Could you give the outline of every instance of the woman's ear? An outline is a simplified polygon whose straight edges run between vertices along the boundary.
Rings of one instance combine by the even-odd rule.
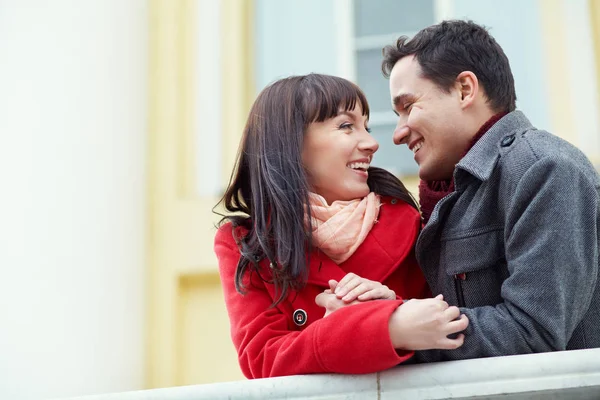
[[[456,86],[459,92],[461,101],[461,108],[467,108],[474,102],[477,97],[479,93],[479,89],[478,80],[476,76],[473,72],[469,71],[464,71],[457,75],[456,82]]]

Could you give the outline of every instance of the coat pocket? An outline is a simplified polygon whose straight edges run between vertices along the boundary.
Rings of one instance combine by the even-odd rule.
[[[462,307],[467,307],[471,308],[489,305],[496,305],[502,301],[501,292],[501,285],[508,276],[508,272],[505,258],[503,230],[491,230],[468,236],[458,236],[442,240],[442,258],[444,269],[446,273],[446,283],[445,292],[456,296],[456,304]]]

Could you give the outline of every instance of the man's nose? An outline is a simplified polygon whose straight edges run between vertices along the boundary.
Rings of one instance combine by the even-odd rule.
[[[403,144],[407,144],[408,142],[408,138],[410,135],[410,128],[407,126],[398,124],[395,129],[393,135],[393,140],[394,144],[398,145]]]

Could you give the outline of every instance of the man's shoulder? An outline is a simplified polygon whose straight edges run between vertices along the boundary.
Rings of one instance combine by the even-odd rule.
[[[532,128],[514,135],[514,139],[509,139],[504,142],[513,141],[509,146],[503,146],[500,142],[500,160],[497,166],[507,173],[506,177],[518,178],[537,165],[545,165],[563,169],[577,171],[587,176],[598,184],[600,180],[597,172],[591,162],[580,149],[563,139],[544,130]]]

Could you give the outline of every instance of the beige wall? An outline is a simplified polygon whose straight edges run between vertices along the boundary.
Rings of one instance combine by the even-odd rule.
[[[579,147],[597,166],[600,162],[600,131],[598,119],[598,35],[598,0],[538,0],[541,11],[545,59],[540,64],[546,69],[539,72],[546,75],[550,111],[554,133]]]
[[[197,168],[198,157],[209,157],[211,152],[220,152],[222,165],[215,166],[214,171],[222,171],[221,179],[225,181],[229,177],[253,92],[252,67],[251,2],[247,0],[224,0],[220,2],[185,0],[150,0],[150,7],[150,191],[149,292],[147,381],[149,388],[233,380],[242,378],[229,333],[229,325],[222,296],[215,256],[212,249],[214,226],[218,219],[211,209],[219,201],[216,195],[201,196],[197,186],[206,172]],[[205,132],[203,122],[214,115],[199,107],[199,97],[210,87],[198,87],[199,76],[216,55],[200,51],[198,16],[208,7],[219,6],[220,19],[213,22],[216,31],[210,40],[221,40],[221,81],[214,99],[221,99],[221,107],[214,107],[221,115],[222,132]],[[205,148],[203,140],[210,134],[221,135],[220,148]]]

